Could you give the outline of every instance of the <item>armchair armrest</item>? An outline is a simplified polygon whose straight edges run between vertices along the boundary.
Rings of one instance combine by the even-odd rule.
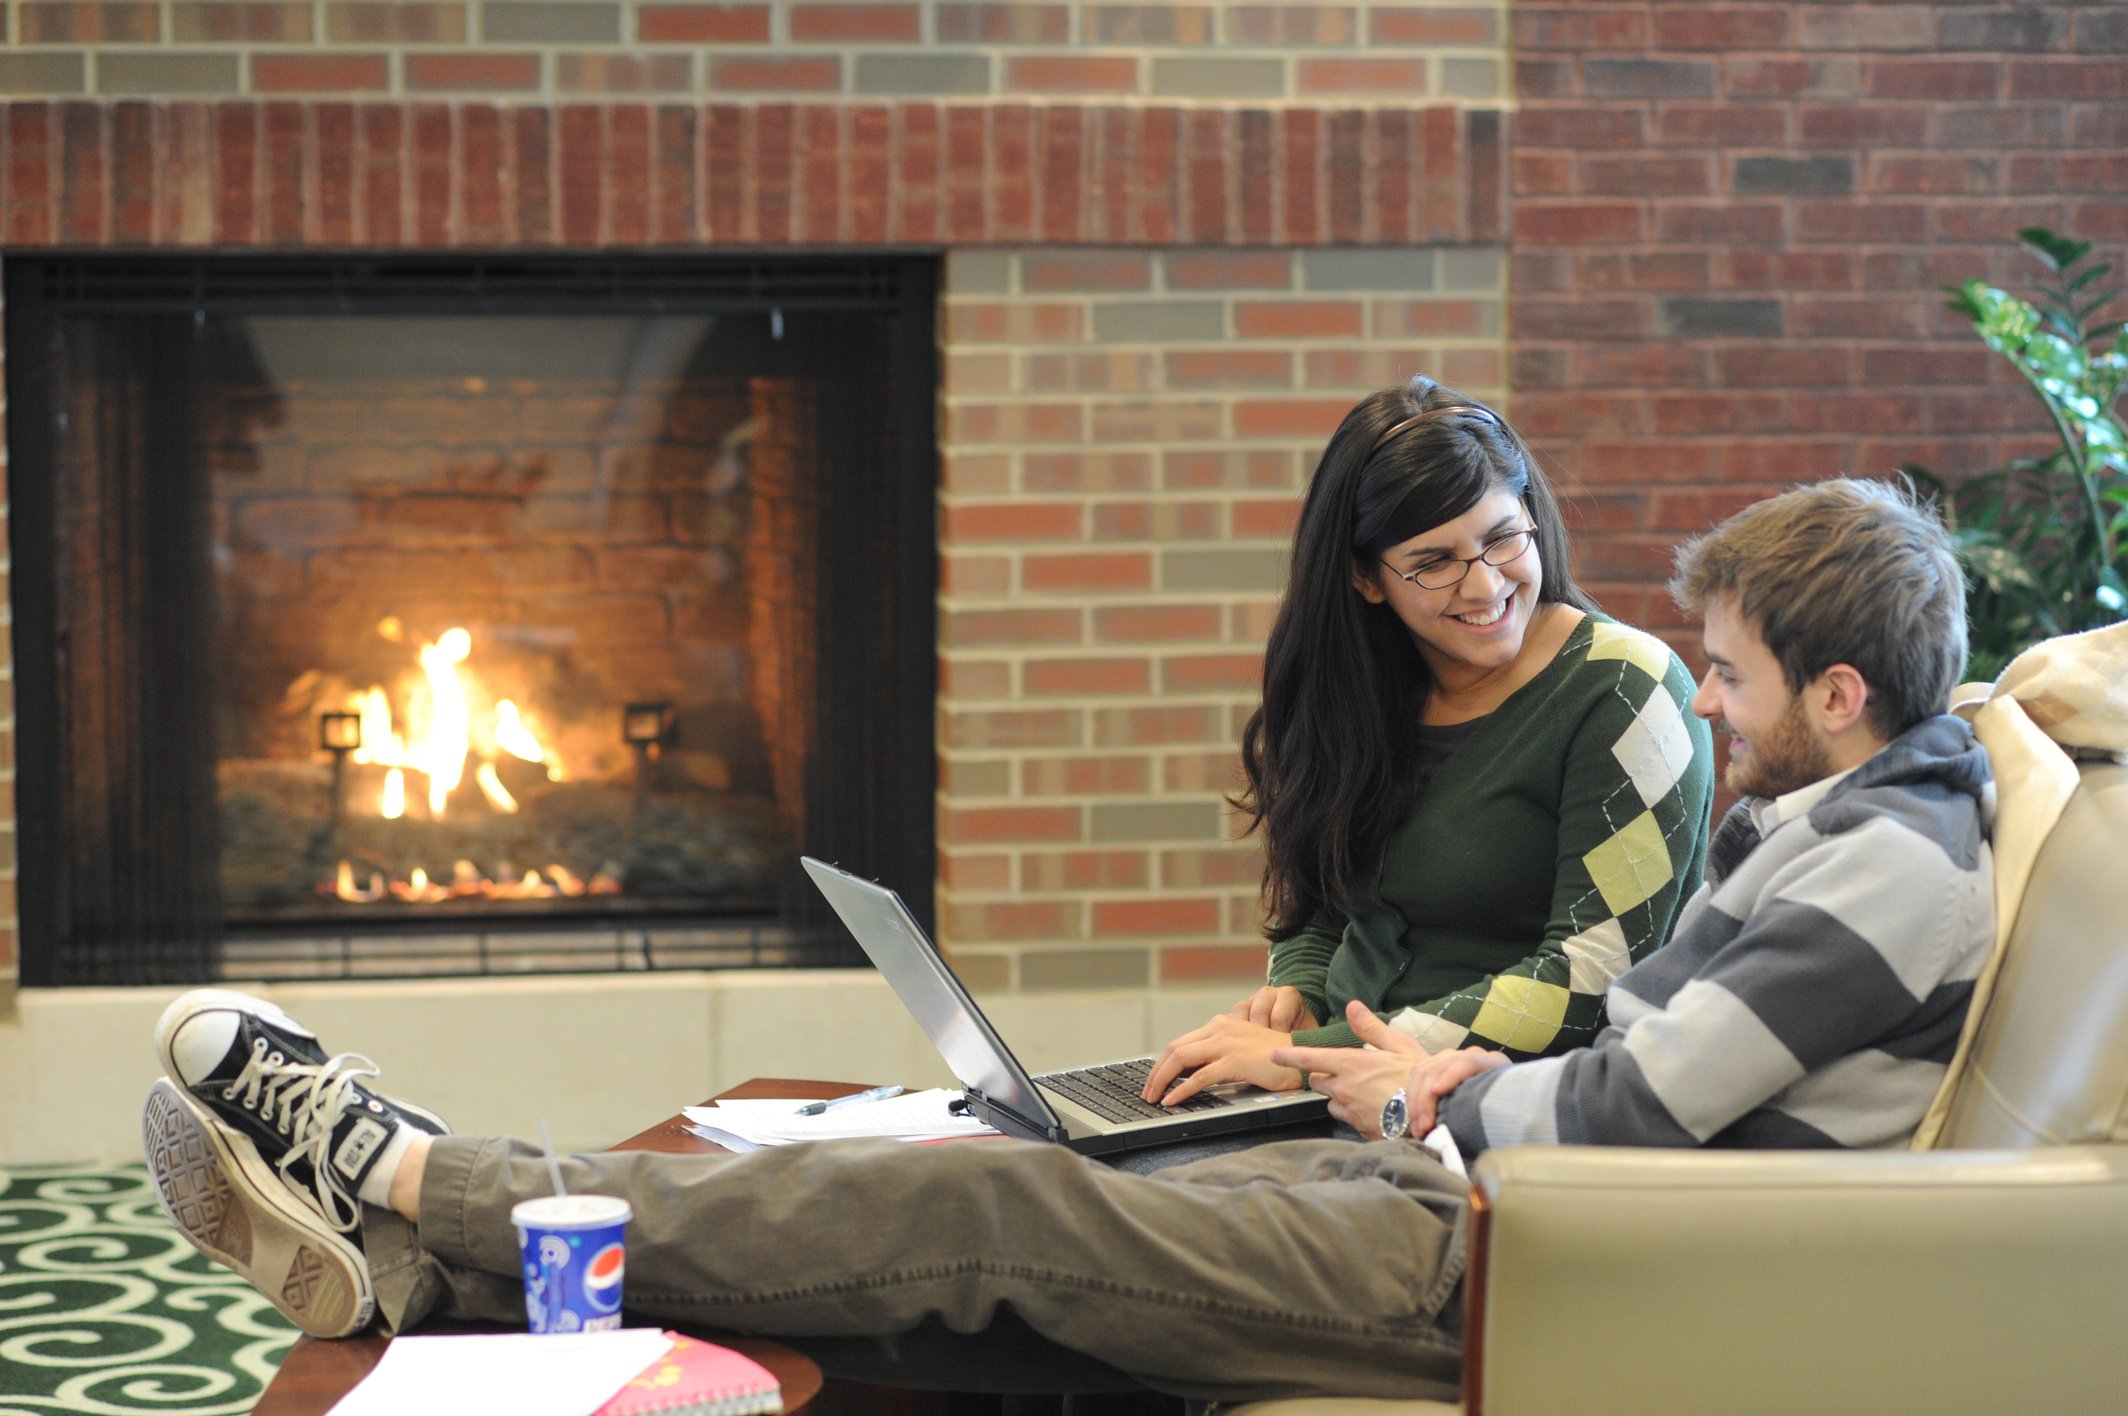
[[[2128,1296],[2128,1147],[2082,1146],[1994,1152],[1684,1152],[1572,1147],[1507,1149],[1482,1156],[1474,1171],[1476,1230],[1464,1388],[1469,1416],[1659,1416],[1663,1413],[1929,1412],[1933,1416],[2043,1409],[2056,1412],[2117,1411],[2128,1375],[2118,1327]]]

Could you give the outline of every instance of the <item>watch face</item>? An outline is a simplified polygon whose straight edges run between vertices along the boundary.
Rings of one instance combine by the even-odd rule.
[[[1409,1126],[1408,1100],[1405,1092],[1400,1090],[1394,1094],[1384,1103],[1380,1120],[1380,1128],[1385,1139],[1402,1139],[1407,1135]]]

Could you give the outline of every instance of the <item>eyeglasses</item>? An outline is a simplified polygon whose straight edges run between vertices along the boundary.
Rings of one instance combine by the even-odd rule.
[[[1481,560],[1491,567],[1501,567],[1513,562],[1527,551],[1533,542],[1534,527],[1526,527],[1495,538],[1482,546],[1479,555],[1467,558],[1446,556],[1428,563],[1411,572],[1399,571],[1385,561],[1381,563],[1394,575],[1422,588],[1433,590],[1447,589],[1459,583],[1467,574],[1471,566]]]

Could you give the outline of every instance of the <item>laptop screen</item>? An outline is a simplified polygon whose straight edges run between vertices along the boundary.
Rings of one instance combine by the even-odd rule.
[[[811,858],[802,858],[803,866],[964,1087],[1044,1130],[1056,1127],[1054,1113],[989,1024],[895,892]]]

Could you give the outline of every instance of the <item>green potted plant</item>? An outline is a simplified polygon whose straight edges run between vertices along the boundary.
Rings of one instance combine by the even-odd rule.
[[[1969,579],[1971,678],[1992,678],[2020,651],[2041,639],[2128,619],[2128,436],[2116,409],[2128,372],[2128,325],[2100,318],[2122,287],[2096,288],[2112,270],[2107,262],[2080,269],[2092,246],[2037,227],[2020,230],[2021,243],[2048,269],[2034,304],[1974,279],[1947,288],[1952,309],[1967,316],[1984,342],[2012,363],[2044,405],[2060,445],[2043,456],[2020,459],[1952,486],[1911,462],[1901,469],[1940,502]]]

